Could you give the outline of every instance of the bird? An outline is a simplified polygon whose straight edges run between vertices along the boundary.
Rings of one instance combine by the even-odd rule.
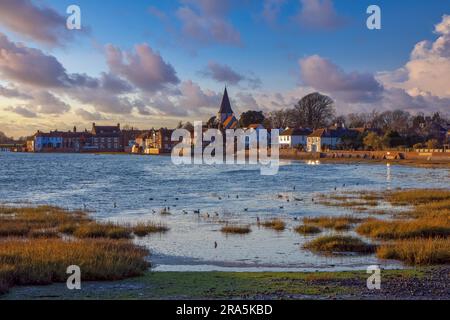
[[[149,198],[149,201],[153,201],[155,199],[153,198]]]
[[[222,198],[220,197],[218,197],[218,200],[222,200]]]
[[[236,195],[236,198],[239,199],[239,195]]]
[[[296,190],[296,186],[294,186],[293,188],[294,192]]]
[[[298,219],[298,217],[294,217],[294,220],[297,221]]]
[[[176,201],[180,200],[178,199],[180,198],[175,198]]]
[[[218,246],[217,242],[215,240],[214,245],[214,247],[217,248]]]
[[[200,209],[196,210],[194,210],[194,214],[200,214]]]
[[[248,210],[248,208],[244,208],[244,211],[247,212]]]
[[[284,206],[280,206],[280,209],[284,209]]]
[[[117,205],[115,201],[113,205],[115,209],[116,207],[117,209]]]
[[[258,225],[260,222],[260,218],[259,217],[256,218],[257,220]]]

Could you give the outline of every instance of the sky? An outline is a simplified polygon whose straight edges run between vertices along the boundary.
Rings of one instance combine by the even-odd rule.
[[[414,113],[450,113],[450,0],[369,0],[146,0],[120,1],[64,0],[0,0],[0,130],[16,137],[33,134],[37,130],[67,130],[75,126],[82,129],[90,127],[92,122],[126,124],[143,129],[174,125],[180,121],[206,121],[218,111],[223,89],[226,84],[236,113],[252,110],[272,111],[291,107],[306,94],[318,91],[333,98],[338,114],[402,109]],[[70,30],[66,28],[67,7],[74,4],[81,9],[81,30]],[[369,5],[378,5],[381,10],[381,30],[368,30],[366,23]]]

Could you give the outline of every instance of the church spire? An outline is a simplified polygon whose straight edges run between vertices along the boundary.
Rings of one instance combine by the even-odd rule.
[[[233,109],[232,111],[231,105],[228,94],[226,86],[225,87],[225,88],[222,101],[219,112],[219,114],[233,114]]]

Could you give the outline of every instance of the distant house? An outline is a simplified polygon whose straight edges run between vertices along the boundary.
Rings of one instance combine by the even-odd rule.
[[[301,146],[306,148],[308,136],[310,135],[312,131],[308,129],[298,128],[286,128],[279,136],[279,144],[281,148],[295,148]]]
[[[176,143],[171,141],[171,137],[174,130],[165,128],[162,128],[158,130],[151,130],[148,135],[146,135],[144,143],[144,148],[143,152],[146,154],[153,154],[170,153]]]
[[[343,125],[336,125],[332,127],[318,129],[308,136],[307,141],[307,152],[323,152],[327,150],[333,150],[338,149],[339,146],[343,144],[343,138],[348,137],[356,137],[360,132],[357,130],[346,129]]]
[[[94,122],[93,124],[91,133],[92,135],[91,148],[96,151],[103,152],[114,152],[123,151],[123,141],[120,126],[118,123],[117,126],[97,126]]]

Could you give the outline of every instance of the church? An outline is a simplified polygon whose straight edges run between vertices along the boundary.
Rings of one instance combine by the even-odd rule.
[[[232,129],[236,129],[238,126],[238,120],[237,120],[231,107],[231,105],[226,86],[224,92],[219,112],[218,111],[217,120],[219,125],[218,128],[222,130]]]

